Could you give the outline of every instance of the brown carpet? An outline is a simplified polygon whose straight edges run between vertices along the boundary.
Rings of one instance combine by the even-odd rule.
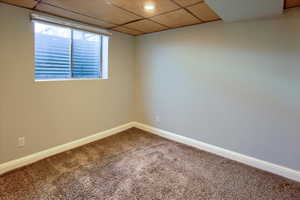
[[[267,200],[300,200],[300,184],[272,174],[190,147],[170,141],[134,128],[113,136],[43,160],[18,170],[6,174],[0,177],[0,200],[32,200],[41,199],[45,200],[54,199],[77,200],[86,199],[124,200],[156,200],[160,199],[167,200]]]

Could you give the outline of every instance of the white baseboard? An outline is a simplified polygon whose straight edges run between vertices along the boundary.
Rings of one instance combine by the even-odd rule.
[[[96,141],[115,134],[123,131],[133,127],[135,123],[131,122],[111,129],[100,132],[96,134],[79,139],[68,143],[51,148],[46,150],[23,157],[19,159],[14,160],[1,164],[0,165],[0,175],[18,168],[31,164],[35,162],[62,152],[67,151],[86,144]]]
[[[248,156],[228,150],[212,145],[193,139],[189,138],[167,131],[137,122],[131,122],[126,124],[86,137],[80,139],[66,144],[61,145],[27,156],[1,164],[0,165],[0,175],[10,171],[30,164],[35,162],[62,152],[67,151],[86,144],[96,141],[134,127],[147,131],[165,138],[197,148],[238,162],[266,171],[300,182],[300,171],[295,170],[275,164]]]
[[[248,165],[278,175],[300,182],[300,171],[295,170],[275,164],[265,161],[248,156],[228,150],[212,145],[193,139],[189,138],[167,131],[137,122],[134,122],[134,127],[150,132],[165,138],[197,148],[226,158]]]

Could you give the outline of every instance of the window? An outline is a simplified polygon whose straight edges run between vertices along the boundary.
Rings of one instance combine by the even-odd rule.
[[[45,23],[34,21],[35,45],[35,80],[47,80],[70,79],[84,79],[107,78],[107,61],[108,37],[103,35],[80,30],[58,25],[54,25],[49,23]]]

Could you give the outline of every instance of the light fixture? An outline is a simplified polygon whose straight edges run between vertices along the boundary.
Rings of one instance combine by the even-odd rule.
[[[146,4],[144,7],[145,10],[149,11],[153,11],[155,9],[155,5],[153,4]]]

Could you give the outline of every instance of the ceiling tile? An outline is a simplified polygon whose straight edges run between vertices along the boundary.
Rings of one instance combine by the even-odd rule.
[[[149,20],[145,19],[146,20],[141,20],[136,22],[130,23],[125,25],[125,27],[130,28],[141,31],[146,33],[159,31],[167,29],[167,28],[159,24]]]
[[[131,11],[135,13],[144,17],[150,17],[156,15],[173,10],[179,8],[179,6],[178,6],[170,0],[124,0],[107,0],[118,6]],[[144,8],[145,5],[149,5],[147,4],[155,5],[155,10],[151,11],[146,11]]]
[[[18,6],[20,6],[28,8],[32,8],[38,3],[34,0],[21,0],[23,1],[19,0],[0,0],[0,2],[6,3]]]
[[[144,33],[136,30],[134,30],[124,27],[115,27],[117,28],[113,28],[112,30],[128,34],[133,35],[139,35]]]
[[[188,25],[199,23],[201,23],[201,21],[183,9],[181,9],[176,11],[161,15],[151,18],[153,20],[170,27],[176,27]]]
[[[196,5],[188,7],[186,8],[189,10],[194,14],[204,21],[211,21],[220,19],[220,17],[210,8],[209,7],[206,3],[201,3]]]
[[[58,15],[56,16],[64,17],[75,20],[80,22],[98,26],[106,28],[109,28],[115,26],[112,24],[108,23],[92,18],[81,15],[56,7],[51,6],[47,4],[41,3],[40,2],[36,8],[39,11],[45,12],[51,14]]]
[[[102,0],[89,0],[85,1],[81,0],[44,0],[41,2],[47,3],[51,5],[70,10],[89,16],[112,23],[117,24],[122,24],[139,19],[141,18],[131,13],[125,11],[110,4],[106,1]]]
[[[187,6],[202,2],[205,0],[172,0],[174,1],[182,6],[185,6],[183,7]]]
[[[285,7],[288,8],[300,6],[300,0],[286,0],[286,4]]]

